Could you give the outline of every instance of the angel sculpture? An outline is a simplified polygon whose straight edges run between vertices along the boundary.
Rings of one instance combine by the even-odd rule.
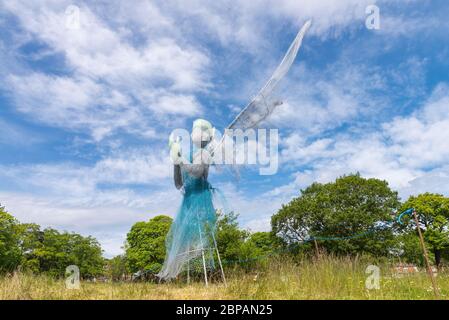
[[[174,181],[177,189],[182,189],[184,194],[181,206],[167,236],[166,245],[166,258],[162,268],[158,275],[160,279],[169,280],[177,277],[184,269],[189,270],[191,261],[201,257],[205,283],[208,284],[207,268],[214,268],[214,257],[216,252],[224,282],[226,283],[225,277],[216,242],[215,234],[216,222],[216,210],[214,204],[215,190],[208,181],[208,174],[210,162],[210,158],[204,155],[212,156],[223,147],[224,137],[219,141],[214,141],[215,129],[210,122],[203,119],[196,119],[193,124],[191,139],[193,146],[188,159],[183,158],[180,139],[171,135],[169,139],[170,156],[174,162]],[[303,37],[311,25],[311,21],[307,21],[298,33],[279,66],[266,84],[253,100],[245,107],[226,129],[240,129],[245,130],[255,128],[275,110],[281,103],[277,101],[273,101],[271,95],[278,83],[287,73],[293,63],[302,43]]]

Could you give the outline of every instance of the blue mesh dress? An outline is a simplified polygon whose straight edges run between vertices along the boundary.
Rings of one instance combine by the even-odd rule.
[[[208,166],[204,165],[184,164],[179,166],[175,166],[175,184],[179,187],[179,182],[176,182],[176,176],[181,177],[184,193],[181,206],[172,224],[166,239],[166,257],[162,269],[158,275],[161,279],[169,280],[176,277],[182,270],[186,268],[188,263],[195,258],[204,258],[208,267],[214,267],[214,260],[212,252],[216,222],[216,212],[213,202],[214,194],[213,189],[207,179]]]

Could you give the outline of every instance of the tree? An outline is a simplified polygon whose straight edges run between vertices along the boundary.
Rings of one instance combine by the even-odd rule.
[[[37,253],[43,250],[43,240],[44,232],[41,231],[39,225],[31,223],[27,224],[19,224],[20,246],[22,254],[22,259],[21,264],[23,268],[29,271],[36,273],[40,272],[40,259]]]
[[[81,278],[92,278],[103,274],[105,262],[104,258],[102,256],[102,250],[98,240],[90,236],[84,237],[80,235],[75,233],[70,233],[68,239],[69,239],[68,246],[69,246],[68,250],[74,265],[76,265],[79,267]]]
[[[444,250],[449,249],[449,199],[439,194],[426,193],[416,196],[412,196],[403,204],[402,209],[405,210],[410,208],[414,208],[417,214],[419,226],[422,230],[425,241],[431,248],[434,255],[436,265],[440,268],[442,254]],[[406,230],[406,231],[410,231],[410,225]]]
[[[0,272],[5,271],[11,271],[15,270],[20,263],[21,259],[21,253],[19,245],[18,222],[15,218],[5,211],[4,207],[0,206]]]
[[[70,265],[75,264],[69,253],[68,242],[68,234],[60,234],[56,229],[47,228],[42,233],[42,238],[38,241],[42,241],[42,245],[36,245],[32,256],[35,256],[37,261],[39,262],[39,271],[50,275],[59,277],[64,276],[66,267]]]
[[[256,232],[251,234],[248,241],[254,244],[255,248],[257,248],[261,254],[263,254],[267,255],[273,253],[278,247],[279,243],[276,238],[273,234],[272,232]]]
[[[249,268],[257,261],[273,253],[277,246],[277,241],[271,232],[257,232],[252,234],[246,230],[240,229],[237,221],[238,215],[233,212],[224,214],[218,211],[217,227],[216,232],[217,244],[224,266],[226,266],[238,264],[247,268]]]
[[[70,265],[77,265],[80,270],[80,274],[82,278],[91,278],[103,273],[104,260],[102,256],[102,250],[100,245],[96,239],[90,236],[85,237],[75,233],[61,232],[54,229],[48,228],[42,231],[39,225],[30,223],[25,224],[21,224],[0,206],[0,271],[11,271],[16,269],[19,265],[26,270],[37,273],[43,272],[55,276],[64,276],[66,268]]]
[[[79,267],[81,278],[92,278],[103,273],[104,260],[102,256],[102,250],[100,245],[96,239],[90,236],[84,237],[78,234],[65,232],[61,233],[54,229],[48,228],[42,231],[38,225],[34,224],[22,224],[20,227],[20,245],[22,253],[22,266],[26,269],[36,273],[41,272],[54,276],[61,277],[65,275],[65,269],[70,265],[75,265]]]
[[[144,271],[148,271],[156,273],[161,269],[166,254],[165,245],[165,239],[171,225],[172,220],[169,216],[159,215],[146,222],[138,222],[133,225],[130,231],[127,235],[126,248],[126,257],[128,270],[131,272]]]
[[[391,254],[396,257],[402,262],[411,263],[419,265],[424,265],[425,261],[422,252],[422,250],[419,239],[416,233],[416,230],[409,230],[411,231],[401,232],[396,234],[394,244],[391,250]]]
[[[122,277],[127,274],[126,261],[126,256],[124,255],[119,255],[117,256],[116,256],[111,259],[107,260],[106,265],[107,263],[107,276],[113,281],[118,281],[122,280]]]
[[[130,231],[127,235],[126,250],[126,264],[129,271],[134,273],[140,271],[146,271],[157,273],[161,268],[165,258],[165,242],[172,220],[166,216],[158,216],[146,222],[138,222],[133,225]],[[236,263],[246,264],[254,260],[259,256],[263,255],[266,248],[269,244],[268,236],[264,233],[257,233],[252,239],[248,231],[239,229],[237,221],[238,216],[232,212],[224,214],[217,211],[216,242],[224,266],[233,265]]]
[[[333,253],[340,254],[370,253],[376,255],[387,255],[389,243],[393,241],[393,234],[390,228],[386,228],[392,220],[391,212],[399,206],[398,194],[390,189],[387,182],[376,179],[364,179],[358,173],[338,178],[335,182],[325,184],[315,183],[301,191],[301,195],[282,207],[272,218],[271,222],[273,231],[286,245],[301,243],[312,238],[317,238],[320,246]]]
[[[227,264],[244,260],[249,258],[247,250],[243,250],[243,245],[249,236],[249,232],[239,229],[237,220],[239,216],[233,212],[225,213],[218,212],[216,235],[217,246],[223,261]]]

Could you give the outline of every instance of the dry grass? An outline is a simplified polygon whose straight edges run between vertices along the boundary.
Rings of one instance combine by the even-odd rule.
[[[391,268],[387,265],[380,266],[381,270],[380,290],[367,290],[364,285],[368,276],[364,270],[370,263],[347,258],[322,257],[319,261],[306,260],[296,263],[287,259],[266,262],[263,266],[255,267],[252,272],[242,272],[242,270],[228,270],[228,287],[218,282],[211,283],[207,289],[200,280],[189,285],[181,281],[167,284],[141,283],[98,283],[82,282],[80,290],[70,290],[65,288],[64,280],[57,280],[44,276],[21,274],[0,278],[0,299],[184,299],[433,299],[433,292],[428,278],[424,271],[401,277],[394,276],[391,272]],[[438,280],[443,299],[447,299],[449,292],[449,273],[439,273]]]

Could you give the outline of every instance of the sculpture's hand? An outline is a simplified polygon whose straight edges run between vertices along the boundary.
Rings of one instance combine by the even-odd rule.
[[[182,153],[181,140],[179,136],[175,137],[172,135],[170,135],[169,139],[170,157],[175,165],[179,165],[184,163],[185,162],[182,156]]]

